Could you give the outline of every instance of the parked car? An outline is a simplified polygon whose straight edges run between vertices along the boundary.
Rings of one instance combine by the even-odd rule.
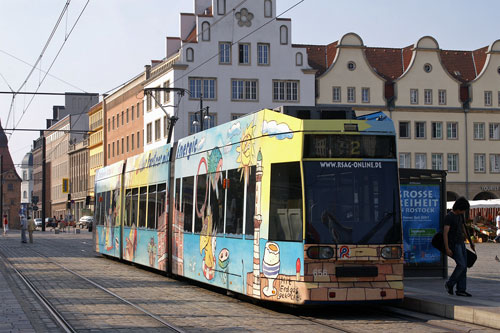
[[[89,228],[89,224],[90,226],[93,222],[93,216],[82,216],[77,224],[78,227],[83,228]]]
[[[37,228],[42,227],[42,219],[40,218],[36,218],[34,219],[35,227]]]
[[[51,227],[53,228],[57,227],[57,221],[53,220],[55,219],[48,217],[46,218],[45,219],[45,227],[48,228],[46,227]]]

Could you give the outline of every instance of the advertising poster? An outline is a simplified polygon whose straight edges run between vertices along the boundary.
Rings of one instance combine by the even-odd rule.
[[[439,251],[432,246],[431,241],[435,233],[439,231],[440,215],[440,186],[429,184],[411,185],[401,184],[401,202],[403,229],[404,251],[406,264],[439,264],[441,259],[441,255]]]

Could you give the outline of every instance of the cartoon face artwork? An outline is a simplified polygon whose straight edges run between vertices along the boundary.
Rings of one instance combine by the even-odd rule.
[[[240,166],[239,169],[241,173],[241,178],[245,177],[247,181],[249,176],[250,170],[250,166],[252,162],[255,158],[255,154],[254,139],[255,135],[254,133],[256,126],[254,126],[252,122],[249,125],[243,133],[241,137],[240,144],[236,149],[239,154],[236,161],[238,162]]]

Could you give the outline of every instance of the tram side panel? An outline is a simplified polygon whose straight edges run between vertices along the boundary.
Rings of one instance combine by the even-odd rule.
[[[167,242],[169,177],[170,171],[170,144],[165,146],[131,157],[127,161],[124,179],[124,196],[122,249],[124,260],[157,269],[166,272],[168,263]]]
[[[120,258],[121,207],[122,200],[121,193],[122,177],[124,162],[122,161],[109,166],[99,169],[96,174],[95,193],[96,193],[95,226],[95,246],[96,252],[115,257]]]
[[[271,163],[292,163],[297,169],[298,185],[300,189],[300,154],[302,138],[295,131],[300,130],[300,120],[270,111],[262,111],[184,139],[179,142],[176,154],[173,229],[173,272],[186,277],[261,299],[294,303],[301,303],[305,294],[304,284],[297,284],[303,274],[303,236],[301,195],[297,198],[285,198],[274,206],[274,211],[281,213],[280,217],[275,216],[273,223],[285,226],[285,230],[276,231],[274,227],[270,241],[269,236],[270,177]],[[290,224],[298,226],[291,230]],[[284,171],[290,165],[283,165]],[[281,217],[283,222],[275,221]]]

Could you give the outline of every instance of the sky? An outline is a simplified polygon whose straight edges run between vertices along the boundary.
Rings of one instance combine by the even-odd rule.
[[[19,90],[38,59],[66,3],[70,1],[67,14],[63,16],[37,67],[20,91],[61,92],[87,92],[103,94],[122,84],[141,72],[152,59],[159,60],[165,58],[165,37],[179,35],[179,12],[193,12],[193,0],[0,0],[0,92]],[[275,0],[278,15],[286,11],[283,17],[292,18],[292,44],[327,44],[338,40],[347,32],[356,32],[363,40],[365,45],[373,47],[405,47],[415,43],[420,38],[427,35],[434,36],[442,49],[457,50],[473,50],[489,45],[500,38],[499,0]],[[52,117],[52,105],[64,105],[64,96],[35,96],[17,95],[13,103],[11,94],[0,94],[0,120],[3,128],[44,128],[46,118]],[[21,163],[23,157],[31,149],[32,141],[38,137],[38,132],[15,131],[8,135],[10,151],[15,164]]]

